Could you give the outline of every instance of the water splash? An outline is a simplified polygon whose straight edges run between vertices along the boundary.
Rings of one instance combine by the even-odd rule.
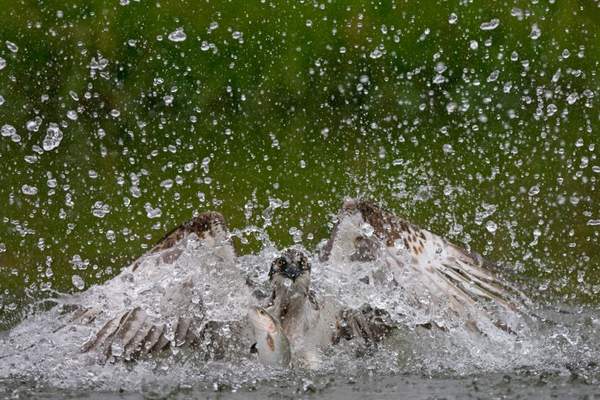
[[[165,264],[160,254],[145,257],[135,274],[130,267],[112,280],[74,295],[59,295],[53,300],[57,305],[49,311],[32,315],[0,338],[0,379],[34,379],[55,387],[113,390],[117,387],[140,391],[150,386],[204,385],[210,382],[241,388],[249,382],[279,380],[283,377],[306,376],[309,372],[301,369],[290,371],[269,370],[258,363],[249,352],[235,352],[221,361],[206,361],[202,354],[189,349],[174,347],[165,357],[145,359],[134,363],[120,362],[99,363],[96,354],[80,352],[81,347],[102,325],[106,319],[118,314],[119,310],[136,306],[144,307],[150,314],[165,317],[179,313],[187,307],[194,313],[200,303],[205,307],[203,317],[210,320],[242,321],[248,307],[258,301],[250,292],[250,287],[266,296],[269,292],[268,271],[270,263],[280,249],[266,244],[258,254],[239,257],[232,267],[220,256],[219,249],[209,249],[193,237],[181,248],[183,252],[173,264]],[[347,379],[362,375],[366,370],[378,373],[422,373],[458,376],[488,372],[512,372],[524,368],[539,370],[567,370],[568,365],[592,363],[600,352],[600,345],[594,333],[600,325],[600,315],[580,310],[534,310],[528,326],[515,336],[498,329],[488,336],[474,335],[462,325],[445,322],[443,307],[433,308],[402,291],[377,261],[365,263],[322,263],[313,255],[313,290],[320,299],[334,298],[351,308],[360,308],[364,303],[387,311],[398,327],[379,349],[369,351],[353,342],[344,342],[323,350],[323,362],[309,374],[342,376]],[[69,310],[74,304],[98,309],[98,317],[87,325],[71,323]],[[170,297],[167,303],[161,300],[162,293],[189,280],[193,282],[193,291],[190,295]],[[248,226],[231,234],[236,237],[256,236],[270,244],[265,228]],[[446,330],[422,328],[432,320],[446,325]],[[78,275],[72,284],[83,290],[83,281]],[[223,336],[239,334],[233,331],[222,331]],[[113,349],[113,354],[120,354],[118,347]]]

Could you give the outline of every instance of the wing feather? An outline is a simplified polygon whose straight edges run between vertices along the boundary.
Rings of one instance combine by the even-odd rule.
[[[184,251],[179,245],[191,234],[195,234],[199,239],[210,241],[211,245],[225,247],[225,252],[228,256],[235,257],[235,251],[229,237],[229,232],[224,217],[220,213],[212,211],[204,212],[197,216],[178,226],[169,232],[161,239],[145,254],[133,263],[132,271],[137,270],[142,263],[151,255],[160,255],[157,261],[161,261],[167,264],[171,264],[175,262]]]
[[[89,340],[82,346],[81,351],[83,352],[87,352],[91,350],[97,350],[101,347],[107,342],[110,341],[119,328],[121,323],[127,316],[128,312],[124,312],[121,316],[107,321],[94,337]]]
[[[395,278],[405,290],[412,291],[416,297],[425,293],[439,304],[447,304],[448,308],[460,316],[468,318],[473,315],[487,317],[496,325],[507,325],[502,314],[510,313],[515,314],[527,300],[525,296],[497,275],[492,264],[476,253],[472,253],[379,207],[371,202],[364,200],[349,200],[344,203],[331,237],[323,248],[320,259],[327,260],[332,257],[345,257],[350,261],[360,259],[384,259],[389,268],[396,270]],[[354,254],[344,254],[353,250]]]
[[[192,328],[202,323],[204,313],[197,310],[190,314],[192,291],[192,282],[188,280],[167,289],[158,305],[159,310],[150,310],[153,317],[149,317],[147,311],[138,306],[131,308],[104,323],[97,333],[81,346],[81,352],[95,351],[103,356],[105,361],[111,357],[128,359],[157,353],[169,346],[182,346],[197,340]],[[204,212],[167,233],[151,250],[132,264],[131,272],[135,272],[152,255],[156,260],[152,265],[175,262],[184,251],[185,240],[193,234],[208,246],[215,247],[215,256],[234,262],[235,254],[229,235],[228,229],[222,214],[215,212]],[[71,321],[78,323],[89,323],[98,317],[99,313],[87,308],[80,308],[74,312]],[[195,308],[203,306],[196,304]]]

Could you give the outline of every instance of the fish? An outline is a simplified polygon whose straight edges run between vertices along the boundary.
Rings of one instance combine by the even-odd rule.
[[[257,352],[259,361],[264,365],[275,368],[289,368],[291,360],[291,347],[287,337],[284,333],[280,322],[266,310],[262,307],[256,306],[252,306],[248,313],[248,318],[253,329],[256,342],[252,347],[251,352]]]

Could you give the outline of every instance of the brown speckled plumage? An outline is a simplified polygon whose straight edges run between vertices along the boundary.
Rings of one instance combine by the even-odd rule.
[[[376,205],[372,202],[365,200],[348,200],[344,202],[340,215],[340,220],[345,215],[358,211],[362,214],[363,219],[374,229],[374,235],[387,246],[394,246],[395,240],[401,240],[407,250],[408,248],[414,255],[418,255],[423,252],[425,237],[421,229],[407,221],[400,218],[384,210]],[[331,237],[326,244],[323,249],[320,256],[322,260],[327,260],[331,252],[333,244],[335,240],[339,223],[334,228]]]
[[[105,322],[97,333],[93,336],[82,346],[81,351],[86,352],[95,351],[98,355],[99,359],[102,363],[112,357],[128,360],[136,359],[142,356],[159,353],[170,346],[178,347],[197,343],[200,338],[209,335],[209,331],[214,324],[202,322],[202,305],[198,304],[199,314],[194,318],[182,315],[166,316],[164,322],[149,318],[146,312],[137,306],[123,312]],[[182,254],[182,247],[178,245],[189,235],[193,233],[200,239],[210,239],[214,240],[227,238],[228,231],[223,217],[220,213],[210,211],[203,213],[180,225],[165,235],[151,250],[134,262],[131,271],[135,273],[148,255],[161,253],[160,261],[167,264],[172,263]],[[71,319],[74,323],[87,324],[93,321],[101,312],[92,308],[81,308],[75,310]],[[182,289],[191,289],[188,283],[184,283]],[[114,350],[120,350],[117,355]]]
[[[441,303],[445,303],[457,316],[478,315],[482,318],[489,318],[496,326],[511,332],[510,327],[501,319],[504,312],[515,313],[527,299],[493,272],[498,268],[476,253],[472,253],[385,210],[370,201],[360,199],[345,201],[330,239],[323,248],[320,255],[321,261],[328,261],[336,248],[337,256],[347,256],[346,252],[351,251],[345,246],[340,254],[343,244],[353,237],[355,254],[361,257],[348,257],[348,261],[370,261],[381,258],[382,265],[387,265],[391,270],[407,272],[414,280],[404,290],[414,290],[417,297],[420,292],[427,293]],[[370,254],[364,256],[365,248],[363,242],[369,243]]]
[[[215,229],[221,229],[226,232],[227,228],[224,218],[219,212],[207,211],[178,226],[165,235],[157,244],[148,251],[145,255],[155,254],[160,252],[164,252],[161,258],[164,263],[172,263],[181,255],[182,250],[174,248],[181,241],[190,234],[193,233],[201,239],[205,238],[205,235]],[[133,271],[137,270],[144,258],[142,255],[134,264],[132,268]]]

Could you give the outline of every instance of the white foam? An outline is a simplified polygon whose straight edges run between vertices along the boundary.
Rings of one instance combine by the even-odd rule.
[[[266,370],[247,352],[236,354],[221,362],[207,362],[191,350],[176,349],[170,356],[155,360],[143,360],[135,363],[111,362],[101,365],[94,353],[81,353],[81,345],[100,329],[104,322],[131,307],[140,306],[153,318],[166,318],[170,315],[187,313],[194,317],[203,303],[205,319],[222,321],[242,321],[248,307],[258,301],[252,294],[252,289],[269,293],[267,273],[276,248],[265,248],[260,254],[239,257],[235,264],[219,255],[218,249],[204,247],[197,240],[189,240],[183,253],[173,265],[160,262],[160,255],[147,257],[135,273],[130,266],[116,277],[102,285],[93,286],[81,294],[60,296],[56,301],[61,304],[76,304],[100,310],[99,317],[89,325],[69,323],[70,313],[60,314],[60,306],[30,317],[0,338],[0,379],[15,377],[40,380],[57,387],[92,388],[114,390],[117,386],[135,391],[150,382],[179,386],[216,380],[232,384],[281,376],[286,372]],[[325,350],[319,368],[324,373],[343,370],[345,374],[359,374],[367,368],[384,371],[420,371],[471,374],[486,371],[507,371],[523,367],[540,368],[599,357],[597,338],[593,333],[599,318],[588,314],[569,314],[570,323],[552,322],[531,326],[516,335],[490,328],[487,336],[475,335],[459,323],[444,320],[445,315],[439,304],[435,310],[422,304],[422,299],[410,298],[393,279],[385,279],[385,273],[377,263],[319,263],[314,256],[312,262],[313,288],[320,298],[330,297],[347,307],[358,308],[364,304],[385,310],[398,325],[396,333],[376,352],[357,358],[357,345],[349,341]],[[418,326],[433,320],[447,327],[447,332],[437,329],[427,330]],[[588,321],[589,329],[585,331],[573,329],[579,319]],[[564,319],[564,313],[547,316],[553,321]],[[247,281],[253,282],[253,289],[246,286]],[[369,284],[362,278],[370,276]]]

